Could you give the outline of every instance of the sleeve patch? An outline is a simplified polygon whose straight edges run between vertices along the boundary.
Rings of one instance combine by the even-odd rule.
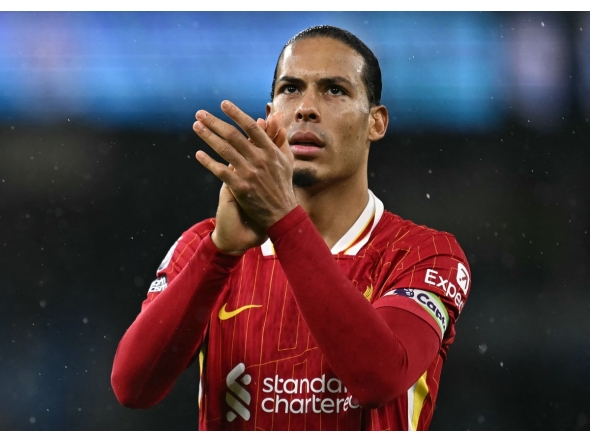
[[[167,267],[171,260],[175,249],[178,244],[178,242],[182,239],[182,235],[173,245],[169,250],[157,270],[157,272],[159,272],[163,270]]]
[[[156,279],[152,282],[148,291],[149,292],[160,292],[164,290],[167,286],[167,279],[166,275]]]
[[[441,330],[441,335],[444,336],[448,323],[448,313],[442,301],[433,293],[423,290],[404,288],[399,288],[390,291],[384,294],[383,297],[388,296],[400,296],[415,300],[421,306],[431,315]]]
[[[462,311],[466,297],[470,284],[470,276],[468,270],[460,261],[457,265],[457,269],[456,282],[460,288],[458,288],[450,279],[444,279],[438,271],[433,269],[427,269],[424,279],[424,283],[440,288],[443,293],[444,291],[444,296],[452,300],[459,310]],[[463,289],[463,293],[459,291]]]

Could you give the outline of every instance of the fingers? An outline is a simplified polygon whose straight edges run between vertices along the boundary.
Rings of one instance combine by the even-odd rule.
[[[269,137],[270,139],[274,141],[277,135],[279,128],[280,123],[277,120],[275,115],[270,115],[272,116],[269,116],[266,122],[266,133]]]
[[[231,164],[226,166],[218,162],[213,159],[203,151],[199,150],[196,154],[196,159],[206,168],[213,174],[222,181],[230,187],[235,183],[237,179],[234,173],[235,169]]]
[[[255,121],[231,102],[225,99],[220,106],[226,115],[227,115],[242,128],[256,146],[263,148],[271,146],[273,145],[269,143],[269,138],[265,130]]]
[[[283,153],[290,152],[290,148],[287,142],[287,131],[284,127],[282,123],[282,112],[278,111],[267,118],[267,133],[273,140],[275,144]]]
[[[291,153],[289,143],[288,145],[287,136],[287,131],[284,127],[279,130],[279,131],[274,140],[275,143],[279,149],[280,150],[284,153]]]
[[[267,122],[263,119],[262,118],[258,118],[256,122],[257,122],[258,126],[265,131],[267,130]],[[248,140],[249,142],[253,143],[253,142],[249,137]]]
[[[257,121],[258,126],[262,129],[266,131],[267,127],[267,123],[264,119],[260,118],[258,118]]]
[[[279,112],[269,117],[267,121],[260,119],[256,121],[249,116],[232,103],[226,100],[221,103],[221,109],[241,127],[249,137],[248,139],[234,126],[223,121],[202,109],[196,113],[197,122],[194,123],[193,128],[197,135],[224,159],[235,166],[239,171],[246,167],[248,163],[254,159],[259,157],[260,153],[255,147],[274,150],[276,144],[283,153],[286,146],[286,131],[282,125],[282,114]]]
[[[193,128],[199,137],[204,141],[216,152],[229,163],[239,168],[240,166],[244,165],[245,161],[243,156],[239,149],[235,148],[236,140],[227,140],[218,135],[206,126],[203,121],[199,120],[193,124]],[[200,111],[197,114],[197,118],[205,114],[209,122],[213,121],[213,117],[204,112]],[[225,123],[226,122],[221,122],[231,128],[243,138],[239,131],[232,126]],[[230,136],[235,139],[237,135]],[[220,127],[217,123],[213,125]],[[220,122],[217,119],[214,120]]]

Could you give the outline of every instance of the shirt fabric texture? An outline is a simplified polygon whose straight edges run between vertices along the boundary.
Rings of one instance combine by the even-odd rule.
[[[201,371],[199,399],[199,430],[428,430],[437,397],[442,366],[455,335],[455,323],[464,306],[471,284],[469,264],[453,235],[420,226],[384,210],[382,203],[369,191],[369,203],[355,224],[330,251],[302,207],[298,207],[267,230],[269,239],[263,246],[251,249],[239,258],[218,252],[210,237],[216,222],[211,218],[193,226],[174,244],[157,272],[139,316],[120,342],[113,369],[112,382],[117,397],[131,407],[148,407],[160,401],[171,389],[178,374],[197,356]]]

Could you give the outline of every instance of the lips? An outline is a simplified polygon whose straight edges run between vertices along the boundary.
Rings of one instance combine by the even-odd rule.
[[[322,148],[325,144],[320,137],[315,134],[311,132],[295,132],[289,139],[289,143],[291,146],[295,145],[310,146],[314,146]]]
[[[324,141],[317,135],[311,132],[295,132],[289,139],[289,144],[294,155],[302,157],[310,157],[318,154],[325,145]]]

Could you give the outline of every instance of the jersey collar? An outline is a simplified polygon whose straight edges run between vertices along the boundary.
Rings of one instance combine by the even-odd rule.
[[[335,245],[331,249],[332,254],[356,255],[361,248],[368,242],[373,230],[380,220],[384,211],[384,204],[368,189],[369,199],[367,205],[357,220]],[[269,238],[261,247],[263,256],[271,256],[275,254],[273,244]]]

